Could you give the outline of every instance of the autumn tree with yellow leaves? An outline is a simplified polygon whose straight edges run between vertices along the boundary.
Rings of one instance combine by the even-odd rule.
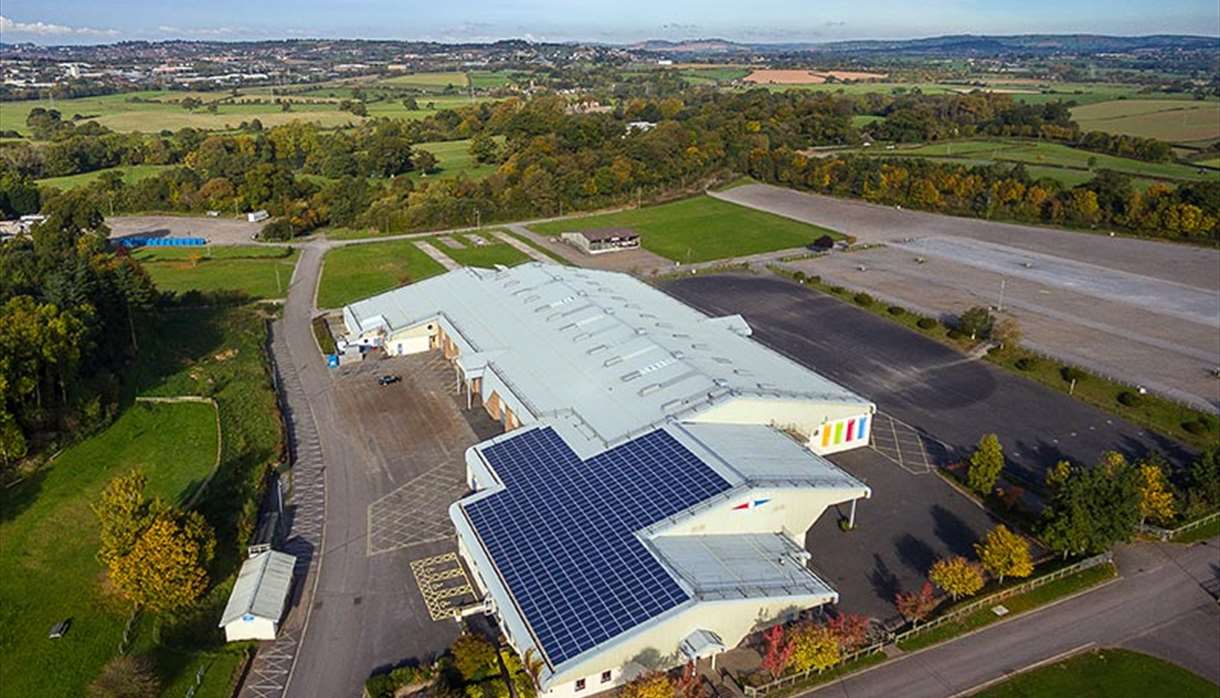
[[[941,559],[934,563],[929,573],[930,580],[938,587],[950,595],[953,600],[977,593],[984,585],[983,573],[979,565],[959,556]]]
[[[791,632],[789,641],[791,648],[789,666],[798,673],[815,668],[819,673],[839,663],[841,655],[839,639],[831,629],[809,622],[798,624]]]
[[[1002,524],[997,524],[986,536],[983,542],[975,544],[975,549],[984,568],[998,579],[1001,584],[1006,576],[1017,577],[1028,577],[1033,571],[1034,567],[1031,557],[1028,541]]]
[[[1137,484],[1141,522],[1152,521],[1156,523],[1168,523],[1176,514],[1175,498],[1161,467],[1152,463],[1144,463],[1139,466],[1139,476]]]
[[[675,686],[666,674],[659,672],[654,672],[643,675],[624,685],[619,691],[620,698],[675,698],[676,692]]]

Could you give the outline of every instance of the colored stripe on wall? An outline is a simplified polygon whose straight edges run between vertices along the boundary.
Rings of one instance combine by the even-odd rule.
[[[850,418],[847,422],[846,433],[846,441],[851,442],[854,438],[855,431],[854,430],[855,420]]]
[[[857,425],[858,432],[857,434],[857,438],[860,439],[864,438],[866,433],[866,427],[868,419],[867,417],[863,417],[858,420]]]
[[[822,436],[821,445],[824,449],[829,446],[831,433],[831,424],[823,424],[822,429]]]
[[[842,441],[844,426],[843,422],[839,421],[835,425],[834,444],[837,445],[841,443]]]

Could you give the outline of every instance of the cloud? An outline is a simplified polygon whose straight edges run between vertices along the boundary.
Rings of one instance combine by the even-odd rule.
[[[113,29],[102,29],[87,27],[75,27],[43,22],[23,22],[15,21],[0,14],[0,32],[46,36],[74,35],[79,36],[117,36],[119,32]]]
[[[230,27],[226,26],[218,27],[209,27],[183,28],[166,25],[157,26],[157,31],[165,34],[179,36],[208,37],[215,37],[239,35],[247,35],[251,31],[242,27]]]

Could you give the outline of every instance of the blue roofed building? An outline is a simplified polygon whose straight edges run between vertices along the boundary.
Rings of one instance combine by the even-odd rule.
[[[509,270],[461,269],[345,307],[347,343],[380,346],[393,355],[440,349],[451,362],[470,406],[480,406],[504,424],[507,433],[469,448],[465,457],[470,494],[449,508],[462,557],[509,642],[523,655],[531,650],[544,660],[540,688],[550,696],[582,695],[613,687],[652,667],[708,657],[738,644],[748,634],[799,610],[837,601],[836,591],[811,570],[804,535],[827,508],[870,496],[868,487],[824,458],[826,454],[867,444],[875,406],[863,398],[750,339],[750,325],[740,316],[711,318],[625,274],[529,263]]]

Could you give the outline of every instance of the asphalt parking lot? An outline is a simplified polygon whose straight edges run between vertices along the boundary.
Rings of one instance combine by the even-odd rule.
[[[1117,450],[1135,458],[1156,449],[1173,462],[1186,463],[1191,457],[1181,445],[987,363],[969,359],[950,348],[854,306],[773,276],[722,275],[690,277],[666,283],[663,290],[710,315],[742,314],[754,330],[754,338],[874,401],[880,409],[945,444],[941,462],[960,460],[970,453],[982,434],[996,432],[1008,457],[1008,471],[1019,478],[1040,483],[1046,468],[1062,458],[1094,463],[1104,450]]]
[[[116,216],[107,218],[106,223],[111,229],[110,239],[132,237],[204,237],[209,245],[241,245],[252,244],[252,239],[263,227],[264,223],[250,223],[244,218],[222,217],[178,216]]]
[[[954,490],[933,471],[915,472],[901,468],[872,446],[836,454],[831,460],[870,486],[873,498],[857,502],[856,528],[848,533],[839,529],[838,520],[847,517],[850,505],[829,509],[807,533],[806,548],[811,554],[810,566],[840,593],[839,611],[860,613],[888,623],[899,619],[893,600],[897,593],[914,591],[924,583],[928,569],[936,559],[952,555],[974,555],[972,545],[997,523],[990,514]]]
[[[349,687],[360,685],[369,673],[409,658],[427,659],[443,651],[456,637],[460,627],[448,618],[435,621],[446,595],[457,601],[456,590],[443,586],[461,581],[461,575],[444,566],[445,556],[456,550],[456,539],[446,511],[450,503],[466,493],[464,455],[466,448],[501,431],[482,409],[465,410],[465,396],[459,396],[452,369],[437,352],[403,357],[370,359],[332,372],[328,394],[311,399],[329,401],[335,423],[328,425],[345,455],[343,477],[350,494],[343,510],[328,510],[328,519],[343,518],[349,523],[347,540],[326,539],[327,565],[337,558],[346,560],[339,585],[322,582],[315,595],[311,622],[327,629],[342,646],[332,646],[327,660],[334,686],[319,687],[318,695],[340,695]],[[401,382],[381,387],[376,378],[384,373],[402,376]],[[339,547],[352,552],[341,557],[334,554]]]

